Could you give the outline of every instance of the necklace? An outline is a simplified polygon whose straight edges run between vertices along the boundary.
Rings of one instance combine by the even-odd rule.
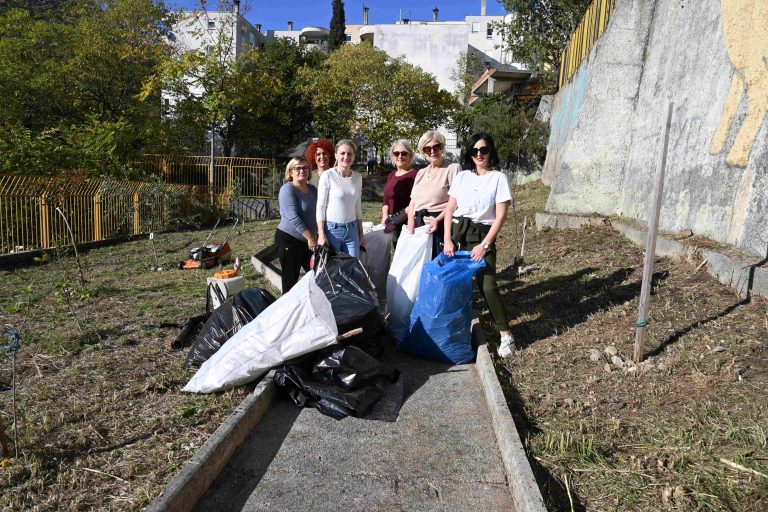
[[[432,167],[430,166],[427,170],[425,174],[427,179],[430,180],[436,175],[439,174],[439,168],[437,171],[433,171]],[[434,172],[429,172],[432,171]]]

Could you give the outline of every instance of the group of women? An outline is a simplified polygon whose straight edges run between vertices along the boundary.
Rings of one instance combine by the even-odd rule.
[[[388,176],[384,190],[381,217],[382,223],[395,223],[392,242],[396,242],[404,224],[411,234],[418,227],[426,225],[426,231],[433,234],[432,258],[442,251],[453,257],[457,250],[468,250],[475,261],[485,260],[486,266],[477,272],[476,279],[501,337],[498,354],[509,358],[514,352],[514,342],[508,327],[508,318],[496,281],[496,239],[505,221],[511,197],[506,175],[496,170],[499,160],[493,137],[483,132],[471,136],[464,151],[462,165],[448,162],[445,157],[445,138],[440,132],[429,130],[420,139],[417,146],[429,165],[418,171],[412,166],[415,151],[408,140],[397,140],[389,150],[395,168]],[[334,147],[329,140],[322,139],[310,144],[305,158],[294,158],[287,164],[284,184],[279,195],[281,221],[275,236],[282,272],[283,293],[297,283],[301,267],[308,271],[312,252],[319,246],[329,245],[338,251],[358,257],[365,242],[362,225],[362,176],[352,169],[357,150],[355,143],[347,139],[340,140]]]

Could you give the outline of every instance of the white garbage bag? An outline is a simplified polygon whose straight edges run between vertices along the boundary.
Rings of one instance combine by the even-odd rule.
[[[387,278],[387,310],[389,314],[387,321],[392,335],[398,344],[404,341],[409,331],[410,315],[417,296],[422,268],[426,262],[430,261],[432,248],[432,234],[427,234],[428,225],[417,228],[412,235],[407,229],[403,229],[398,239],[397,246],[392,260]]]
[[[380,302],[384,302],[387,283],[387,276],[389,269],[391,257],[390,252],[390,235],[384,232],[384,224],[374,225],[371,223],[363,222],[363,230],[365,237],[365,251],[361,252],[361,261],[367,272],[371,281],[376,289]]]
[[[188,392],[210,393],[224,390],[253,381],[264,374],[270,369],[290,359],[335,343],[338,335],[335,319],[330,303],[315,282],[314,272],[308,272],[295,286],[242,328],[219,349],[211,358],[206,361],[183,389]]]

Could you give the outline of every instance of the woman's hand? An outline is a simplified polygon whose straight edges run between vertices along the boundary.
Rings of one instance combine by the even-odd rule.
[[[327,241],[325,236],[324,234],[320,234],[318,237],[316,245],[322,247],[327,245]]]
[[[409,216],[407,224],[407,228],[410,234],[413,234],[415,230],[415,220],[413,217]]]
[[[307,239],[308,248],[311,252],[315,251],[318,245],[318,242],[313,235],[309,237],[311,238]]]
[[[429,225],[427,229],[427,233],[433,233],[437,230],[439,225],[439,221],[435,219],[431,221],[430,221]]]
[[[451,241],[446,241],[448,242],[444,242],[444,247],[443,251],[447,256],[451,257],[455,256],[455,247],[453,242]]]
[[[471,254],[471,259],[476,262],[480,262],[484,257],[486,253],[486,250],[481,246],[483,245],[477,245],[472,249]]]

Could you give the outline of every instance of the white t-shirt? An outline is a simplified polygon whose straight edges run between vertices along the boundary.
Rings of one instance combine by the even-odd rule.
[[[361,198],[362,192],[362,176],[354,170],[349,178],[342,177],[335,169],[331,168],[323,172],[319,179],[316,215],[317,221],[326,221],[345,224],[362,218]]]
[[[495,212],[496,204],[511,201],[511,195],[506,175],[498,171],[492,171],[481,176],[470,170],[464,170],[456,175],[448,192],[449,196],[454,197],[457,203],[457,207],[452,217],[467,217],[478,223],[492,225],[496,217]]]

